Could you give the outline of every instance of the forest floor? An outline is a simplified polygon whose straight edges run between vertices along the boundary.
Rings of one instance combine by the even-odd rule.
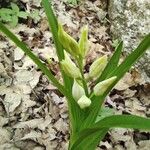
[[[18,48],[10,41],[7,38],[0,34],[0,150],[67,150],[69,134],[68,129],[69,128],[67,107],[65,99],[57,90],[37,68],[37,66]],[[88,24],[89,28],[89,34],[90,50],[87,56],[86,67],[85,69],[88,70],[90,64],[98,57],[105,54],[110,55],[114,52],[114,42],[111,37],[109,18],[107,12],[107,5],[104,0],[88,0],[84,1],[77,6],[72,6],[60,0],[54,0],[54,8],[59,20],[64,26],[66,31],[76,39],[78,40],[80,33],[81,26]],[[145,82],[140,72],[133,67],[118,84],[106,99],[105,105],[113,109],[116,114],[133,114],[145,117],[150,117],[150,84]],[[39,10],[39,20],[37,21],[28,18],[28,20],[20,20],[17,27],[11,29],[14,33],[30,46],[34,52],[36,54],[48,65],[45,60],[48,58],[52,60],[52,64],[47,67],[51,67],[54,75],[56,75],[59,80],[60,78],[60,74],[58,66],[58,59],[56,55],[51,34],[48,27],[48,23],[43,9],[40,4],[41,0],[37,1],[33,0],[31,1],[21,0],[20,5],[29,12],[35,10]],[[149,150],[150,146],[150,132],[127,129],[112,129],[107,134],[102,142],[98,145],[97,150]]]

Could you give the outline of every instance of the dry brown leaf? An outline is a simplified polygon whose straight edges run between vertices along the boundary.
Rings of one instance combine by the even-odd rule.
[[[69,127],[65,120],[64,121],[61,117],[54,125],[54,126],[58,131],[62,131],[64,134],[67,133]]]
[[[0,127],[2,127],[6,124],[8,123],[9,119],[1,116],[0,114]]]
[[[130,141],[132,138],[130,134],[129,135],[129,130],[125,129],[121,129],[118,128],[114,129],[111,131],[111,138],[114,143],[117,143],[119,141],[125,141],[123,142]],[[128,134],[125,134],[126,133]]]
[[[146,140],[138,142],[138,143],[139,146],[137,150],[149,150],[150,146],[150,140]]]
[[[15,48],[14,51],[14,60],[17,61],[21,60],[23,58],[24,54],[24,52],[19,48]]]
[[[116,84],[115,89],[117,89],[119,91],[125,90],[134,85],[136,84],[134,82],[132,76],[130,73],[126,73],[124,77]]]
[[[11,134],[7,129],[0,127],[0,145],[4,145],[2,144],[7,143],[9,142],[11,138]]]
[[[18,140],[23,140],[30,139],[35,141],[36,143],[37,141],[37,139],[41,137],[42,133],[41,135],[41,132],[37,132],[33,130],[31,132],[24,135],[25,136]]]
[[[7,113],[8,114],[12,113],[21,103],[21,95],[17,93],[11,92],[13,93],[7,93],[4,99],[3,103],[5,107],[5,109]]]
[[[0,146],[0,150],[21,150],[14,145],[15,144],[10,143],[5,143],[1,145]]]
[[[22,122],[20,122],[14,125],[13,128],[33,128],[31,129],[37,128],[39,124],[43,123],[43,120],[45,119],[41,118],[39,119],[33,119],[28,121]]]

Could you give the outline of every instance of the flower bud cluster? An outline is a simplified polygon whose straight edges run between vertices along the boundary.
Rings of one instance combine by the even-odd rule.
[[[75,60],[80,58],[82,63],[88,51],[88,27],[86,26],[82,28],[81,39],[80,37],[79,43],[75,41],[72,37],[65,32],[61,24],[59,24],[58,27],[58,37],[60,42],[64,48],[65,50],[64,55],[64,59],[60,62],[62,67],[62,68],[66,74],[74,79],[74,81],[72,89],[72,95],[75,101],[77,102],[81,109],[83,109],[90,106],[91,104],[91,100],[87,97],[85,93],[85,89],[83,87],[82,83],[79,82],[82,80],[83,74],[81,75],[80,69],[77,67],[75,62],[71,60],[70,56],[69,55],[75,59]],[[89,68],[88,79],[97,79],[102,73],[106,66],[108,62],[108,59],[106,55],[103,56],[95,60]],[[104,94],[118,77],[114,76],[110,78],[100,82],[101,83],[96,84],[94,88],[93,89],[94,93],[96,96],[100,96]]]

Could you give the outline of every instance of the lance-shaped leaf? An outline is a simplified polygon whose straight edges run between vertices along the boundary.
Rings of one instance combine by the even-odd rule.
[[[150,119],[145,118],[137,116],[131,115],[113,115],[115,116],[110,116],[103,119],[97,122],[97,123],[90,127],[78,133],[77,138],[73,145],[72,144],[71,150],[75,150],[79,148],[78,147],[82,146],[82,145],[86,140],[86,143],[88,143],[90,142],[90,138],[88,138],[97,134],[97,132],[105,130],[105,129],[117,127],[118,128],[130,128],[135,129],[150,130]]]
[[[81,110],[78,105],[74,100],[70,94],[72,90],[73,79],[67,76],[64,72],[61,67],[60,67],[63,80],[64,80],[64,85],[66,90],[68,90],[67,93],[67,99],[69,112],[69,116],[71,124],[71,130],[76,130],[80,124],[80,119],[82,122],[82,115]],[[56,18],[52,8],[51,1],[47,0],[42,0],[42,4],[44,8],[45,12],[47,16],[50,29],[51,33],[52,31],[53,39],[55,44],[57,55],[60,62],[63,58],[64,60],[64,51],[63,47],[60,42],[58,38],[58,25],[57,18]]]
[[[113,83],[107,90],[103,95],[104,96],[95,96],[95,95],[91,98],[93,102],[90,107],[89,115],[85,121],[84,120],[83,127],[84,127],[88,126],[94,123],[97,117],[102,104],[103,104],[104,100],[107,95],[115,85],[123,76],[132,66],[144,53],[150,46],[150,34],[148,34],[141,42],[137,48],[129,54],[123,62],[112,72],[106,77],[109,78],[113,76],[117,76],[117,78]]]
[[[104,80],[104,78],[105,80],[107,76],[113,71],[115,70],[118,65],[119,61],[123,46],[123,43],[122,40],[116,48],[114,53],[108,62],[105,68],[102,73],[99,77],[96,82],[97,83]]]
[[[55,45],[57,54],[59,61],[60,62],[63,58],[64,60],[64,51],[62,46],[60,42],[59,43],[58,34],[58,23],[55,15],[52,9],[51,2],[50,2],[47,0],[42,0],[42,4],[44,8],[45,12],[47,16],[50,30],[52,32],[53,38]],[[72,83],[73,85],[73,80],[67,76],[65,74],[61,68],[60,68],[62,76],[64,81],[65,87],[67,87],[67,89],[71,91]]]
[[[32,62],[36,62],[34,63],[38,65],[37,66],[42,70],[42,72],[46,74],[49,79],[50,80],[51,80],[55,87],[56,86],[62,93],[62,94],[66,95],[66,91],[65,89],[58,81],[53,75],[50,70],[46,67],[47,66],[43,64],[35,54],[33,54],[29,47],[23,42],[21,41],[10,31],[0,22],[0,30],[9,38],[20,48],[21,48],[21,51],[22,49],[25,53],[26,54],[34,61]]]

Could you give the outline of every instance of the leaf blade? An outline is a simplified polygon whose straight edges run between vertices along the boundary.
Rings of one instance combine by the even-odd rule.
[[[72,90],[73,80],[67,76],[61,68],[61,65],[60,67],[61,71],[64,82],[64,85],[68,92],[68,99],[67,97],[69,111],[69,115],[72,123],[72,127],[76,130],[78,130],[80,124],[84,118],[84,116],[83,112],[79,107],[75,100],[73,98],[71,92],[72,94]],[[42,0],[42,3],[46,13],[48,20],[49,24],[49,28],[50,28],[53,35],[53,39],[55,44],[56,49],[59,61],[62,61],[60,60],[64,59],[64,50],[62,46],[59,41],[58,36],[58,23],[56,18],[53,12],[51,4],[48,0]]]
[[[98,114],[99,110],[105,99],[105,98],[111,90],[115,85],[123,76],[131,67],[144,53],[150,46],[150,34],[148,34],[141,42],[137,48],[129,54],[125,60],[112,72],[109,74],[107,78],[109,78],[113,76],[117,76],[117,78],[113,83],[107,90],[104,94],[103,96],[92,96],[92,101],[93,99],[94,103],[92,103],[89,113],[89,117],[87,117],[87,118],[83,124],[83,127],[87,127],[85,126],[90,125],[95,121]]]
[[[123,42],[122,40],[116,48],[114,53],[110,59],[107,65],[101,75],[97,80],[96,83],[97,83],[105,79],[106,79],[107,75],[111,73],[118,65],[118,64],[122,50],[123,46]]]
[[[110,116],[103,119],[99,121],[91,127],[88,128],[83,130],[84,131],[79,132],[77,136],[78,137],[76,141],[74,143],[71,148],[73,148],[70,150],[75,150],[73,149],[80,146],[80,144],[82,145],[84,139],[85,142],[87,137],[88,139],[88,136],[94,135],[95,132],[95,134],[101,130],[115,127],[120,128],[130,128],[139,129],[150,130],[150,119],[145,118],[137,116],[131,115],[113,115],[115,116]]]
[[[39,59],[36,55],[34,55],[30,49],[31,48],[28,48],[26,44],[18,39],[15,35],[0,22],[0,30],[10,39],[20,48],[34,61],[43,72],[44,73],[45,73],[50,80],[51,80],[54,85],[55,86],[63,93],[61,94],[65,94],[65,90],[63,86],[62,86],[48,69]]]

